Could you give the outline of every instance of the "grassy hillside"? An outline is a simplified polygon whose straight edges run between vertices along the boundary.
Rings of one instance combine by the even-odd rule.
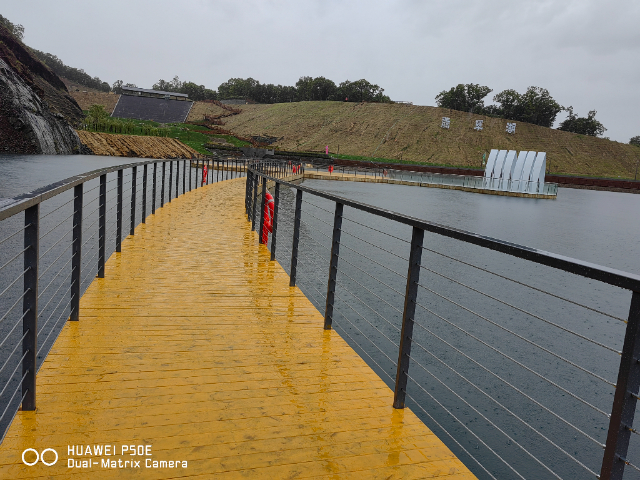
[[[433,107],[396,104],[325,102],[301,102],[267,105],[240,105],[241,114],[225,118],[225,128],[241,136],[257,135],[275,137],[279,139],[274,145],[287,150],[324,151],[325,145],[329,145],[330,152],[342,155],[391,159],[438,165],[480,167],[483,153],[495,148],[504,149],[546,151],[551,173],[590,176],[633,178],[637,162],[640,161],[640,148],[608,140],[575,134],[518,122],[515,134],[506,134],[506,120]],[[451,129],[440,128],[443,116],[451,117]],[[480,132],[473,130],[477,119],[484,119],[484,129]]]

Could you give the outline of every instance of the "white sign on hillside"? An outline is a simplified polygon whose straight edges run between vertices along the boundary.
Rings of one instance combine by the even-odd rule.
[[[476,120],[474,130],[479,131],[483,130],[483,120]]]
[[[516,129],[516,123],[514,122],[508,122],[506,125],[506,132],[510,134],[514,134]]]
[[[444,128],[449,129],[450,127],[450,117],[443,117],[442,120],[441,127]]]

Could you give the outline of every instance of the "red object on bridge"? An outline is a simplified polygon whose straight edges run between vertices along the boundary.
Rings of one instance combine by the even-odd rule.
[[[272,233],[273,224],[274,208],[274,200],[272,195],[267,191],[265,195],[264,217],[263,224],[262,240],[261,243],[266,244],[268,243],[268,237],[270,233]]]
[[[334,168],[331,164],[328,168],[329,173],[332,174],[332,173],[334,169]]]
[[[202,181],[201,185],[204,185],[207,180],[208,168],[206,164],[204,164],[203,169],[203,174]]]

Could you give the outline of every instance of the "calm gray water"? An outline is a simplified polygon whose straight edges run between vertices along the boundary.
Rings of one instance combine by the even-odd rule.
[[[425,234],[423,258],[408,391],[410,408],[481,478],[491,478],[463,449],[470,453],[498,479],[518,478],[513,469],[527,479],[555,478],[544,465],[563,478],[589,478],[589,473],[577,461],[598,472],[608,421],[614,389],[605,381],[615,382],[619,355],[586,339],[620,350],[625,323],[486,272],[490,271],[620,318],[627,317],[630,293],[432,234]],[[540,200],[482,195],[451,190],[364,183],[308,181],[304,185],[419,218],[638,274],[640,270],[640,195],[560,188],[557,200]],[[394,379],[411,228],[345,207],[334,326],[391,387]],[[40,156],[0,156],[0,198],[11,197],[77,174],[114,164],[131,163],[136,159],[87,156],[54,157]],[[304,194],[298,284],[318,309],[323,312],[334,205],[327,201]],[[294,193],[283,188],[278,233],[278,261],[289,270]],[[40,232],[45,232],[70,213],[66,206],[45,219]],[[0,239],[20,227],[21,218],[0,224]],[[67,300],[62,294],[60,311],[53,308],[57,297],[44,309],[43,324],[52,310],[54,323]],[[69,194],[42,206],[43,215],[70,200]],[[84,287],[92,280],[95,258],[88,254]],[[41,306],[55,289],[67,290],[67,276],[59,285],[55,281],[41,300]],[[633,436],[629,458],[640,464],[640,446]],[[95,189],[85,196],[88,211],[95,209]],[[44,269],[58,256],[56,248],[41,262]],[[109,177],[109,209],[113,209],[113,175]],[[4,359],[17,343],[8,342],[0,350]],[[41,253],[56,240],[55,232],[41,245]],[[113,210],[108,210],[108,232],[113,232]],[[3,244],[0,264],[10,251]],[[11,305],[0,299],[3,312]],[[87,185],[85,192],[96,187],[96,181]],[[0,324],[0,339],[8,330]],[[6,370],[0,374],[4,386]],[[68,261],[63,251],[60,262]],[[19,238],[12,247],[19,248]]]
[[[497,478],[518,478],[512,467],[525,478],[590,478],[589,470],[599,473],[602,451],[614,389],[620,356],[592,342],[621,350],[625,323],[525,286],[529,285],[624,320],[629,312],[629,292],[426,232],[416,316],[408,391],[410,408],[481,478],[492,478],[461,449],[466,449]],[[640,195],[561,188],[556,201],[494,196],[434,188],[327,181],[305,181],[307,186],[430,221],[634,273],[640,273]],[[334,321],[334,326],[391,387],[395,377],[411,229],[405,226],[345,207],[342,231]],[[303,197],[302,228],[298,284],[322,313],[324,309],[334,204],[305,193]],[[294,205],[294,194],[284,188],[277,258],[288,272]],[[628,458],[640,463],[640,446],[634,434]],[[522,285],[473,267],[473,265],[517,281]],[[638,478],[629,466],[625,478]]]

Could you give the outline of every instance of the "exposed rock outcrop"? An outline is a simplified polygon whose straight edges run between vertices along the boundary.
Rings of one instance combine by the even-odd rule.
[[[76,102],[68,93],[63,82],[41,62],[33,57],[27,47],[9,33],[4,27],[0,26],[0,153],[53,154],[91,153],[81,142],[72,125],[82,120],[83,114]]]

